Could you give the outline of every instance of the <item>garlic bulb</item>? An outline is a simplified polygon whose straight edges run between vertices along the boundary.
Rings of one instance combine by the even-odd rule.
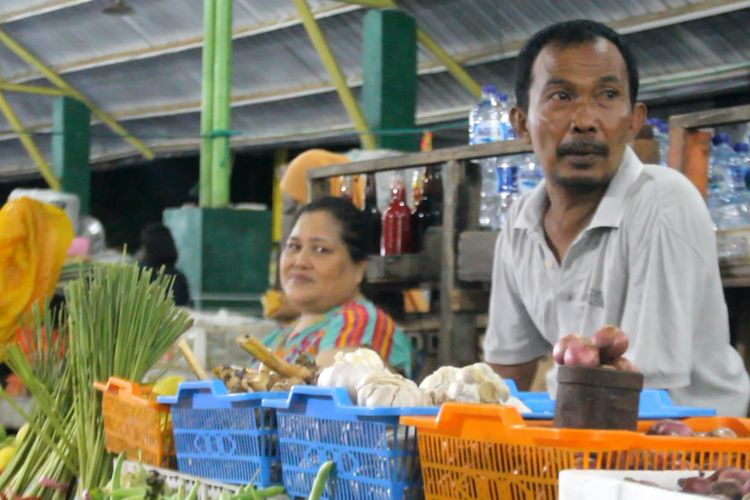
[[[334,363],[339,364],[348,363],[364,365],[374,369],[383,370],[385,369],[383,361],[379,355],[372,350],[364,348],[360,348],[356,350],[348,352],[342,351],[337,352],[334,357]]]
[[[446,393],[451,383],[455,380],[457,375],[460,370],[456,367],[450,366],[444,366],[439,368],[434,372],[423,380],[419,387],[422,391],[430,400],[433,405],[439,405],[446,401],[447,398]]]
[[[487,363],[476,363],[460,369],[455,378],[456,382],[461,382],[465,384],[472,384],[478,386],[478,392],[480,396],[480,402],[485,403],[501,403],[507,400],[510,396],[510,392],[503,380]]]
[[[479,385],[477,384],[468,383],[461,381],[454,381],[449,386],[446,392],[446,400],[449,401],[469,403],[480,403],[481,399],[479,393]]]
[[[505,405],[512,406],[516,408],[521,414],[527,413],[531,413],[531,410],[519,399],[515,397],[511,396],[507,400],[502,403]]]
[[[357,405],[371,408],[378,407],[402,407],[425,406],[431,405],[429,399],[422,393],[414,382],[399,375],[388,373],[370,374],[363,378],[357,386]]]
[[[357,391],[356,387],[361,380],[369,375],[382,373],[383,369],[379,370],[362,364],[348,363],[336,363],[322,370],[319,375],[317,385],[321,387],[342,387],[346,389],[353,403],[357,400]]]

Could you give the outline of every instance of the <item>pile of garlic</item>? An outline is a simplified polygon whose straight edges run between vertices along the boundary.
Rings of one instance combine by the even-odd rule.
[[[373,408],[378,407],[402,407],[427,406],[431,403],[414,382],[388,370],[379,355],[371,350],[362,348],[352,352],[337,352],[334,358],[334,364],[322,370],[319,375],[317,385],[323,387],[342,387],[346,389],[352,401],[361,406]]]
[[[441,367],[429,376],[418,386],[412,381],[389,371],[378,354],[369,349],[361,348],[351,352],[337,352],[334,358],[334,364],[322,370],[318,378],[318,387],[344,387],[353,401],[359,406],[379,407],[438,406],[444,402],[450,401],[472,403],[508,404],[517,407],[521,413],[530,411],[519,399],[510,396],[510,391],[500,376],[487,363],[477,363],[461,368],[449,366]]]
[[[441,367],[423,380],[419,387],[428,397],[433,405],[439,405],[448,401],[470,403],[501,404],[514,406],[522,413],[531,411],[519,399],[511,396],[509,389],[503,380],[488,364],[480,362],[460,368],[449,366]]]

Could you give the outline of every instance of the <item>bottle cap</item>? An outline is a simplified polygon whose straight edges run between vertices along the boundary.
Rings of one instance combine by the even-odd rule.
[[[491,84],[485,84],[487,85],[482,85],[481,90],[483,94],[494,94],[496,93],[496,89],[495,85]]]
[[[717,146],[723,144],[730,144],[730,139],[728,134],[726,133],[718,133],[713,136],[712,141],[712,145]]]

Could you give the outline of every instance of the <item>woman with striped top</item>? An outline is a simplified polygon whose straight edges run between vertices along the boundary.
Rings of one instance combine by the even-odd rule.
[[[264,343],[276,353],[291,362],[304,352],[322,359],[329,359],[335,351],[365,346],[375,351],[391,366],[407,376],[411,375],[411,345],[401,329],[396,326],[392,318],[361,295],[360,285],[364,277],[367,256],[363,214],[347,200],[327,196],[311,203],[301,209],[281,255],[280,268],[281,283],[288,300],[302,314],[295,323],[272,334],[264,339]]]

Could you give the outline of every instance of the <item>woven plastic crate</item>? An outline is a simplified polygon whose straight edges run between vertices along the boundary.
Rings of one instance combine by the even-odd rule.
[[[173,467],[175,454],[172,436],[172,429],[169,412],[169,407],[159,403],[153,398],[149,387],[143,386],[115,377],[110,377],[107,383],[96,382],[93,387],[102,392],[102,408],[106,450],[115,453],[125,452],[127,459],[138,461],[159,467]]]
[[[472,405],[445,403],[437,417],[402,417],[402,423],[415,426],[419,433],[419,448],[426,499],[504,499],[527,500],[555,499],[557,495],[557,479],[560,471],[566,469],[693,470],[713,470],[725,465],[750,469],[750,420],[724,417],[699,417],[682,420],[696,432],[706,432],[722,426],[732,428],[740,437],[736,439],[698,437],[650,436],[640,432],[549,428],[528,426],[515,408],[496,405]],[[648,422],[640,421],[639,430],[644,431]]]
[[[329,459],[335,462],[334,472],[327,483],[323,499],[377,500],[415,499],[423,497],[415,428],[398,423],[402,415],[436,415],[437,408],[430,407],[400,408],[366,408],[354,406],[346,390],[295,385],[286,400],[265,400],[263,406],[276,409],[279,426],[279,438],[284,484],[288,495],[307,497],[319,467]]]
[[[220,380],[206,381],[181,383],[176,396],[160,396],[157,401],[170,405],[171,411],[178,470],[185,473],[226,483],[247,484],[251,482],[260,488],[281,483],[281,466],[278,453],[277,428],[275,411],[261,407],[262,398],[286,398],[285,392],[244,393],[229,394]]]
[[[137,474],[142,468],[148,472],[155,471],[164,479],[167,487],[172,490],[177,490],[181,487],[185,493],[190,491],[196,483],[200,483],[197,492],[196,500],[212,500],[220,498],[223,493],[227,493],[232,494],[236,493],[241,486],[209,481],[204,479],[182,473],[172,470],[146,465],[131,461],[125,460],[122,466],[122,474]]]

